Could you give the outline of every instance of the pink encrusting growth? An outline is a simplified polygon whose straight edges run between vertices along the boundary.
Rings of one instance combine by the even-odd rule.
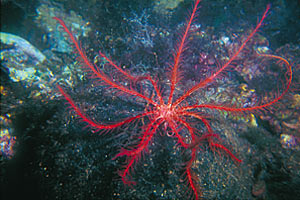
[[[124,183],[130,185],[135,183],[130,178],[130,174],[136,165],[147,151],[149,144],[160,128],[177,139],[178,145],[184,148],[190,155],[190,159],[185,165],[185,171],[186,181],[195,199],[199,199],[201,195],[200,189],[197,183],[197,179],[193,171],[193,164],[197,157],[197,153],[203,143],[207,143],[212,150],[225,153],[235,161],[239,163],[243,162],[235,156],[228,148],[221,144],[221,140],[218,134],[214,132],[209,122],[202,113],[197,111],[197,109],[211,109],[236,113],[245,113],[257,110],[263,110],[281,100],[288,92],[292,82],[292,70],[291,66],[287,60],[278,56],[267,54],[260,54],[259,56],[269,59],[276,59],[286,66],[288,77],[286,81],[286,86],[281,94],[279,94],[267,102],[256,103],[255,106],[243,108],[244,107],[229,106],[206,104],[191,104],[186,100],[194,93],[200,89],[205,87],[223,74],[224,75],[227,69],[242,51],[249,41],[255,34],[262,25],[270,8],[269,4],[255,28],[243,42],[238,49],[224,65],[220,66],[217,70],[204,80],[199,82],[175,99],[174,93],[179,83],[180,66],[182,65],[182,55],[186,47],[186,43],[200,0],[196,0],[192,11],[174,56],[174,61],[171,69],[170,80],[171,86],[167,96],[161,91],[156,80],[149,75],[143,76],[136,76],[124,70],[116,64],[103,53],[99,52],[100,56],[107,61],[107,65],[114,71],[114,76],[122,76],[129,84],[122,84],[113,78],[112,72],[105,72],[90,62],[72,32],[66,25],[62,19],[54,17],[65,31],[79,56],[80,61],[91,77],[110,90],[119,92],[118,95],[124,95],[131,96],[135,99],[139,99],[145,102],[145,111],[115,123],[103,123],[94,121],[81,111],[81,110],[67,93],[59,86],[57,86],[60,92],[68,102],[77,115],[92,128],[103,132],[120,127],[126,126],[130,123],[134,123],[139,120],[143,121],[144,125],[141,132],[141,136],[136,146],[126,147],[122,147],[120,151],[113,159],[126,156],[126,164],[120,174]],[[135,87],[138,83],[142,86],[146,80],[152,85],[155,95],[150,95]],[[190,119],[199,120],[207,129],[203,131],[197,130],[194,123],[189,123]],[[188,133],[189,138],[185,138]]]

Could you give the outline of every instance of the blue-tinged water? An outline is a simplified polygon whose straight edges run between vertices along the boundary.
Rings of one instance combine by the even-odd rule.
[[[194,4],[192,0],[152,0],[54,1],[37,0],[25,1],[1,1],[1,72],[0,161],[1,199],[120,199],[124,200],[135,199],[192,199],[195,194],[189,185],[187,173],[187,166],[195,149],[195,156],[191,169],[198,194],[205,199],[299,199],[300,175],[300,97],[299,93],[300,61],[300,3],[296,1],[238,1],[201,1],[188,33],[179,62],[179,78],[174,91],[173,103],[198,83],[213,79],[185,99],[176,109],[177,118],[165,112],[163,116],[151,115],[108,131],[95,129],[95,124],[85,122],[75,109],[75,104],[90,120],[100,124],[112,124],[142,113],[156,111],[161,108],[142,98],[120,91],[99,78],[98,72],[120,86],[143,95],[161,105],[160,96],[166,105],[169,99],[172,73],[176,55]],[[134,150],[146,146],[130,168],[126,178],[137,183],[130,187],[123,183],[121,175],[134,157],[124,155],[114,159],[122,149]],[[260,20],[269,4],[270,8],[260,28],[223,72],[214,76],[236,53]],[[151,134],[144,134],[147,129],[151,130],[165,115],[173,119],[159,125],[148,144],[143,143]],[[75,44],[54,17],[61,19],[74,36]],[[134,80],[121,73],[109,61],[139,79]],[[174,128],[189,146],[185,148],[179,143]],[[188,105],[205,105],[201,108],[181,110]],[[72,108],[67,102],[66,93],[75,103]],[[77,44],[84,54],[78,53]],[[59,91],[58,85],[64,90],[65,94]],[[293,68],[290,72],[287,63]],[[156,91],[153,82],[159,87]],[[206,135],[210,133],[209,126],[214,134]],[[192,138],[193,132],[198,140]],[[148,74],[154,81],[149,81]],[[288,83],[292,73],[292,81]]]

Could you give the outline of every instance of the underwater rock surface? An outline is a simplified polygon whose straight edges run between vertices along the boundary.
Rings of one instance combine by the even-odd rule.
[[[180,35],[187,14],[192,5],[192,0],[179,0],[172,4],[164,4],[168,1],[117,1],[114,5],[110,1],[80,0],[46,1],[27,1],[28,7],[14,1],[1,1],[1,4],[12,5],[25,13],[22,21],[23,29],[41,34],[18,37],[18,33],[7,33],[7,29],[15,25],[5,23],[1,28],[1,107],[0,123],[1,127],[1,146],[0,169],[1,193],[4,199],[19,199],[20,194],[24,199],[106,199],[186,199],[187,187],[182,177],[181,164],[186,162],[173,139],[160,133],[149,146],[149,152],[137,166],[133,176],[138,184],[132,188],[124,186],[117,173],[124,165],[123,160],[111,160],[117,153],[121,144],[128,144],[138,136],[134,126],[110,132],[102,135],[89,129],[68,109],[65,101],[57,91],[56,84],[67,85],[69,93],[80,107],[97,121],[117,121],[143,109],[143,102],[136,102],[124,97],[117,97],[97,86],[97,82],[87,79],[81,65],[72,51],[72,46],[59,29],[52,17],[57,16],[63,18],[78,38],[92,63],[108,70],[106,63],[98,55],[99,50],[103,51],[121,66],[136,73],[150,73],[164,80],[166,76],[176,40]],[[244,162],[236,166],[227,156],[217,155],[207,149],[199,151],[193,167],[198,177],[201,190],[205,199],[246,199],[289,200],[298,199],[300,184],[300,152],[299,145],[300,111],[299,84],[289,96],[271,112],[232,116],[228,112],[221,113],[213,112],[206,114],[215,118],[212,122],[213,127]],[[244,37],[243,33],[250,30],[249,24],[254,26],[259,15],[269,1],[262,1],[254,5],[249,2],[233,1],[222,1],[216,2],[203,0],[188,45],[186,64],[183,68],[184,84],[180,89],[185,90],[215,69],[217,63],[215,57],[222,61],[226,59]],[[268,87],[264,84],[266,75],[279,73],[271,68],[263,69],[258,60],[245,59],[244,55],[234,64],[238,67],[206,90],[200,91],[190,100],[196,102],[217,102],[226,103],[232,101],[246,107],[251,105]],[[299,83],[300,71],[300,41],[296,39],[297,25],[291,26],[289,22],[295,22],[300,9],[300,4],[282,5],[282,1],[272,1],[272,11],[258,37],[252,43],[255,47],[249,50],[248,57],[254,56],[256,52],[271,52],[285,57],[293,63],[294,81]],[[278,29],[278,22],[289,29]],[[274,38],[285,38],[273,44]],[[229,25],[227,29],[222,28],[223,24]]]

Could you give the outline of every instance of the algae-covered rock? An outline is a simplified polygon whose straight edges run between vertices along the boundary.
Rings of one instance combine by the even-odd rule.
[[[8,33],[0,32],[1,40],[1,45],[0,56],[2,64],[8,71],[8,75],[10,79],[14,82],[22,82],[22,85],[26,88],[37,86],[36,91],[32,90],[32,95],[38,96],[42,93],[47,94],[51,91],[51,87],[49,84],[54,77],[52,71],[47,67],[46,60],[46,56],[39,50],[31,44],[26,40],[18,36]]]
[[[18,36],[8,33],[0,32],[0,37],[1,43],[5,44],[6,45],[13,46],[15,50],[16,49],[29,57],[34,64],[41,63],[47,58],[36,48],[32,45],[26,40]],[[6,51],[1,51],[1,60],[5,54]]]
[[[68,53],[72,52],[72,47],[71,47],[61,31],[58,30],[59,25],[56,20],[53,19],[53,17],[57,17],[63,19],[66,24],[72,31],[72,32],[76,33],[76,38],[81,36],[86,37],[91,30],[89,26],[89,22],[84,21],[82,17],[78,14],[73,11],[67,11],[63,8],[58,5],[48,1],[44,1],[37,9],[37,16],[35,19],[36,24],[43,29],[48,33],[47,38],[49,38],[51,45],[50,49],[56,51],[63,53]]]

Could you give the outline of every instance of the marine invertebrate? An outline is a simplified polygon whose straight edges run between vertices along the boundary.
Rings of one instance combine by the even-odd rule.
[[[193,103],[189,102],[189,98],[199,90],[204,88],[217,79],[225,75],[227,70],[233,67],[232,63],[239,55],[261,26],[270,8],[269,4],[256,26],[227,61],[219,67],[207,77],[179,95],[175,95],[181,77],[180,70],[184,51],[191,28],[200,0],[196,0],[195,4],[175,52],[173,61],[170,71],[170,87],[168,91],[162,91],[156,79],[149,75],[134,75],[120,67],[104,54],[99,52],[100,56],[105,59],[111,68],[111,72],[105,72],[90,62],[73,34],[67,27],[63,20],[56,17],[53,18],[63,27],[74,47],[83,66],[89,73],[91,78],[95,79],[100,84],[118,95],[125,95],[145,102],[145,107],[144,111],[130,117],[114,123],[106,123],[96,122],[86,115],[65,91],[59,86],[57,86],[60,92],[68,102],[77,115],[90,127],[98,131],[106,132],[113,129],[126,126],[139,120],[144,124],[141,128],[140,137],[135,145],[125,147],[121,147],[120,151],[113,159],[126,156],[126,164],[124,168],[120,173],[123,182],[128,185],[136,184],[129,177],[132,172],[134,167],[140,160],[148,148],[149,144],[160,128],[168,135],[177,139],[177,144],[189,153],[189,159],[185,164],[185,179],[190,188],[195,199],[199,199],[201,195],[200,189],[197,185],[197,179],[191,167],[196,159],[197,152],[202,144],[206,142],[213,151],[221,151],[228,155],[236,162],[242,162],[229,149],[222,144],[219,135],[214,131],[202,110],[216,110],[237,113],[247,113],[267,109],[274,104],[283,98],[289,90],[292,80],[292,71],[291,66],[286,59],[275,55],[265,54],[258,55],[266,59],[274,59],[287,67],[287,77],[285,87],[281,93],[256,103],[254,105],[247,107],[230,106],[226,105]],[[198,130],[193,123],[190,122],[191,119],[199,121],[205,126],[206,130],[202,131]],[[152,92],[148,92],[144,91],[146,82],[152,86]]]

